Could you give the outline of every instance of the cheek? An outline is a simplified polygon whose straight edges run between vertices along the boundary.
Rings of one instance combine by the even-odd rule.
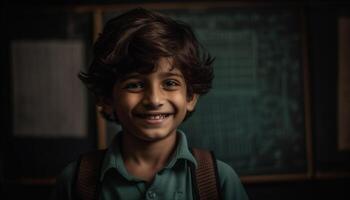
[[[114,107],[117,111],[117,113],[125,113],[129,112],[136,106],[139,101],[139,99],[136,95],[132,95],[120,94],[114,97],[115,101],[114,103]]]
[[[187,106],[187,100],[185,95],[174,95],[170,97],[170,98],[175,105],[176,105],[177,109],[178,109],[185,112],[187,109],[186,104]]]

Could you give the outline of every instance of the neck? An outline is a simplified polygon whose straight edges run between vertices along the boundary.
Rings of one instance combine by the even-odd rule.
[[[168,161],[176,147],[177,136],[176,132],[163,139],[155,141],[147,141],[137,138],[131,134],[127,133],[123,133],[122,140],[122,152],[125,164],[128,171],[132,174],[138,177],[149,180],[160,170],[168,163]]]

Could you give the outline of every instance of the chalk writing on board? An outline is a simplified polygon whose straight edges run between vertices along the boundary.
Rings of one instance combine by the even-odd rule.
[[[205,47],[216,59],[214,66],[215,77],[212,91],[201,99],[194,115],[182,127],[188,134],[190,142],[193,146],[198,146],[214,150],[218,158],[227,162],[241,174],[282,173],[306,171],[304,114],[303,87],[301,56],[301,35],[298,26],[298,15],[294,12],[270,10],[261,11],[252,9],[233,9],[225,11],[206,11],[192,12],[188,11],[168,12],[174,17],[190,24]]]

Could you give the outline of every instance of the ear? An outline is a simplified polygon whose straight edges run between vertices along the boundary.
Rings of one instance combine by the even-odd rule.
[[[193,94],[192,96],[188,98],[187,103],[187,110],[188,112],[192,112],[194,110],[199,97],[199,95],[197,94]]]
[[[110,98],[105,97],[101,97],[100,99],[99,97],[97,104],[99,111],[101,111],[105,113],[110,115],[113,114],[113,110],[112,101]]]

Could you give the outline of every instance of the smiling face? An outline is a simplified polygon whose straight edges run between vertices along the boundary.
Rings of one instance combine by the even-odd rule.
[[[187,91],[186,82],[183,75],[180,70],[171,65],[171,59],[161,58],[153,72],[146,74],[136,73],[130,73],[118,80],[113,89],[112,99],[108,106],[111,111],[115,112],[119,121],[123,128],[124,132],[135,137],[137,139],[150,142],[160,140],[174,134],[177,128],[181,123],[185,117],[187,112],[194,109],[198,96],[194,95],[188,98]]]

